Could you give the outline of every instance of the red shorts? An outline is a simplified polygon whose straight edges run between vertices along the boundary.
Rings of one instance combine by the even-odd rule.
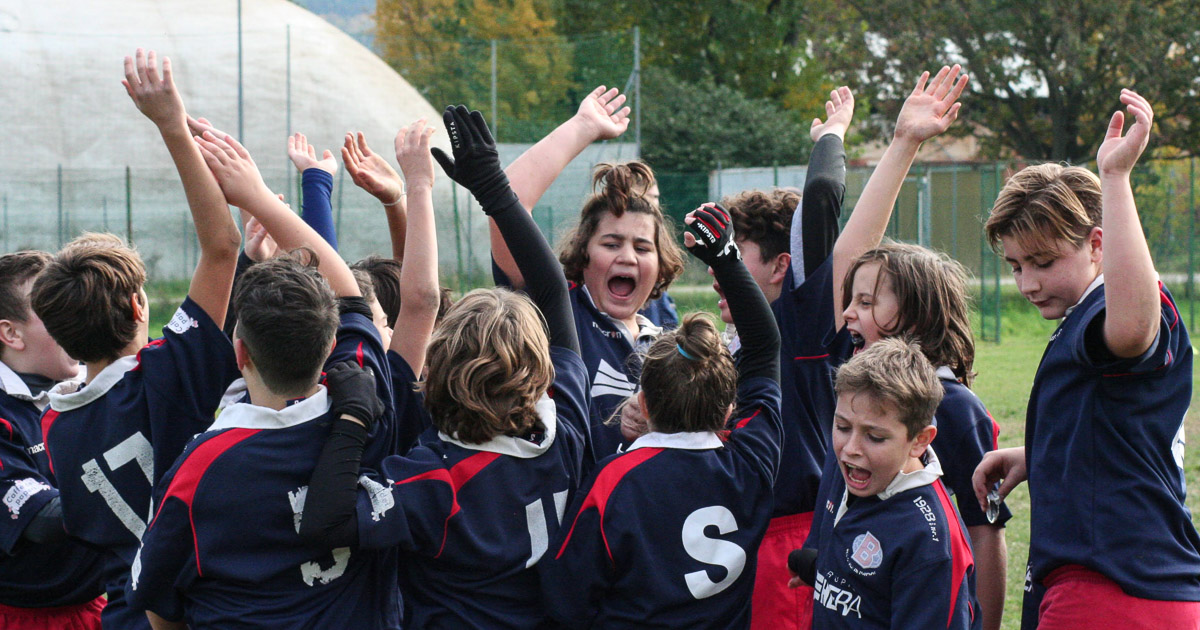
[[[791,551],[802,547],[809,534],[813,518],[812,512],[778,517],[770,521],[758,553],[756,579],[752,600],[751,630],[809,630],[812,626],[813,588],[806,586],[792,589],[787,587],[791,576],[787,566],[787,558]]]
[[[1200,602],[1184,601],[1164,601],[1139,598],[1125,593],[1116,582],[1093,570],[1077,565],[1065,565],[1054,570],[1043,580],[1046,590],[1039,609],[1039,630],[1063,630],[1105,628],[1120,628],[1124,630],[1156,630],[1168,628],[1175,630],[1200,630]]]
[[[0,604],[0,628],[7,630],[101,630],[100,614],[107,600],[102,596],[90,601],[76,605],[48,608],[20,608]]]

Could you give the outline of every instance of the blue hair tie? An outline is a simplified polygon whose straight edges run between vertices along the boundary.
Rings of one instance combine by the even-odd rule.
[[[698,359],[691,355],[683,348],[681,344],[677,344],[677,349],[678,353],[686,359],[692,361],[697,361]]]

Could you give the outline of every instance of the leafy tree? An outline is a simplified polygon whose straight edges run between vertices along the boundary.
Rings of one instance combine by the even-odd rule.
[[[816,53],[833,72],[851,85],[869,89],[890,120],[921,69],[934,69],[942,63],[961,62],[971,76],[971,94],[964,96],[964,119],[991,132],[981,134],[986,149],[994,156],[1012,152],[1025,158],[1080,162],[1094,157],[1110,114],[1120,106],[1117,96],[1121,86],[1138,90],[1155,105],[1158,146],[1194,147],[1200,139],[1200,126],[1190,122],[1200,118],[1200,101],[1197,97],[1200,32],[1195,22],[1200,0],[1076,2],[1072,0],[877,0],[850,0],[847,7],[825,12],[833,31],[815,43]],[[957,133],[980,133],[969,124],[958,126]]]

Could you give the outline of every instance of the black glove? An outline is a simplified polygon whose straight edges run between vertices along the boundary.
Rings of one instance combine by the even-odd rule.
[[[512,190],[501,166],[495,142],[480,111],[468,111],[464,105],[448,106],[443,114],[443,120],[451,140],[453,151],[453,160],[437,147],[431,149],[431,153],[451,179],[469,189],[487,215],[507,209],[518,202],[517,196]]]
[[[360,421],[370,431],[385,409],[376,392],[375,376],[370,368],[361,368],[353,362],[345,361],[333,365],[326,369],[326,384],[332,402],[330,411],[334,418],[339,418],[343,415],[348,415]]]
[[[690,253],[711,267],[715,268],[728,261],[741,260],[740,251],[734,241],[734,228],[729,212],[714,203],[705,203],[690,214],[695,220],[685,227],[696,237],[696,243],[688,249]]]

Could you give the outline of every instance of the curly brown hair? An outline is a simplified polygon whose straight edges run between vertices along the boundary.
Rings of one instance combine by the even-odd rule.
[[[430,341],[427,354],[428,376],[418,387],[425,393],[425,403],[438,430],[465,443],[480,444],[500,435],[520,436],[545,429],[535,406],[553,382],[554,370],[549,353],[549,341],[541,315],[527,296],[502,288],[473,290],[454,304],[435,330]]]
[[[969,387],[974,377],[973,366],[975,348],[969,317],[968,273],[962,265],[945,254],[916,245],[897,243],[888,243],[865,253],[852,263],[843,280],[843,309],[850,305],[853,295],[853,281],[858,270],[865,265],[877,263],[881,266],[875,283],[887,283],[897,299],[897,314],[893,323],[883,332],[889,336],[903,334],[910,336],[921,348],[923,353],[934,366],[949,366],[963,383]]]
[[[801,200],[801,192],[791,188],[778,188],[768,191],[752,190],[743,192],[731,197],[727,197],[720,202],[723,207],[730,211],[734,223],[735,237],[739,240],[747,240],[759,246],[761,252],[762,262],[766,263],[783,253],[790,252],[790,235],[794,213]]]
[[[648,214],[653,218],[655,226],[655,244],[658,255],[658,277],[647,300],[656,300],[685,269],[682,250],[673,238],[674,230],[670,220],[662,212],[659,206],[647,198],[646,194],[656,181],[652,169],[644,163],[636,161],[619,164],[600,163],[593,172],[593,192],[584,203],[578,226],[566,236],[559,258],[567,279],[576,283],[583,283],[583,272],[590,261],[587,251],[588,243],[595,234],[600,221],[607,213],[620,218],[625,212]]]
[[[645,354],[641,378],[641,383],[645,396],[650,425],[653,430],[666,433],[723,430],[730,406],[736,398],[737,372],[730,353],[723,343],[711,316],[706,313],[692,313],[685,316],[678,329],[660,336]]]

